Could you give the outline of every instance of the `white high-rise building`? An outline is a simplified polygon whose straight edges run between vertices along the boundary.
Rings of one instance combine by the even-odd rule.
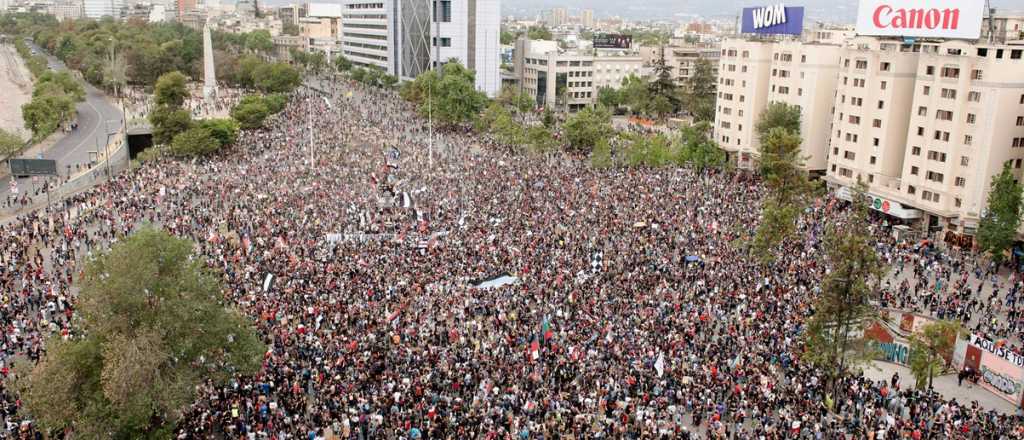
[[[432,0],[428,2],[411,0],[345,0],[342,4],[342,31],[341,36],[342,54],[357,65],[380,67],[404,80],[409,80],[434,66],[439,66],[450,60],[457,60],[475,73],[476,88],[494,97],[500,89],[500,0]]]
[[[83,10],[85,18],[98,19],[105,17],[112,17],[116,19],[121,18],[121,12],[124,5],[123,0],[83,0]]]

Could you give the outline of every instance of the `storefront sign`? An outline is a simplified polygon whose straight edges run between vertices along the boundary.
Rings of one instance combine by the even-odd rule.
[[[860,35],[918,37],[976,39],[980,36],[985,0],[861,0],[858,13],[856,32]]]
[[[782,4],[772,6],[749,8],[743,8],[742,33],[773,34],[800,35],[802,31],[804,11],[804,7],[786,7]]]

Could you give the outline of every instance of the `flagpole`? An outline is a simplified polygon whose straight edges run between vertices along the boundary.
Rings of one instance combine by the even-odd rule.
[[[312,170],[314,163],[313,140],[313,133],[312,110],[312,87],[310,87],[310,95],[308,98],[308,103],[307,107],[308,111],[309,131],[309,151],[310,167]]]

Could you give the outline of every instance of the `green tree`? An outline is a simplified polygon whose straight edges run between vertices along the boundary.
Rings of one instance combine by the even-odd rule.
[[[236,141],[240,127],[238,123],[233,119],[226,119],[208,119],[199,121],[198,128],[206,130],[218,141],[220,147],[232,145]],[[178,137],[182,136],[180,135],[175,138],[175,143]]]
[[[527,31],[527,35],[528,39],[533,40],[554,40],[553,35],[551,31],[545,26],[541,25],[542,26],[530,26]]]
[[[809,320],[804,336],[806,347],[804,358],[825,374],[832,393],[839,378],[852,371],[855,367],[876,357],[877,352],[863,335],[863,331],[874,318],[875,310],[870,301],[884,272],[881,262],[875,251],[869,229],[868,210],[863,184],[859,184],[855,191],[852,216],[845,222],[829,225],[824,242],[825,263],[830,270],[825,277],[821,286],[821,290],[813,304],[813,314]]]
[[[1022,186],[1015,180],[1009,161],[1004,164],[1003,170],[998,174],[993,176],[987,202],[987,208],[984,212],[979,225],[977,237],[980,250],[987,253],[998,265],[1004,261],[1004,253],[1014,244],[1021,221],[1022,209]]]
[[[223,144],[220,141],[211,130],[197,126],[189,129],[176,135],[170,145],[170,150],[171,155],[181,158],[187,158],[205,156],[213,153],[219,150]]]
[[[553,112],[550,108],[545,108],[543,112],[542,119],[542,125],[549,130],[554,128],[556,123],[556,119]]]
[[[114,44],[111,44],[107,58],[105,67],[103,71],[103,81],[108,90],[113,91],[118,94],[122,93],[124,87],[127,83],[128,79],[127,73],[128,69],[127,61],[123,52],[115,52]]]
[[[652,100],[650,90],[646,82],[640,77],[631,74],[622,80],[622,86],[619,90],[621,102],[628,106],[633,114],[649,114]]]
[[[255,88],[256,84],[254,77],[255,71],[262,66],[266,64],[256,56],[250,55],[246,55],[239,59],[238,66],[236,70],[237,74],[235,81],[238,85],[244,88]]]
[[[776,127],[762,140],[761,151],[760,171],[769,190],[762,209],[762,220],[757,229],[753,247],[755,254],[765,261],[773,260],[772,250],[793,237],[796,232],[796,223],[799,216],[809,202],[808,197],[813,187],[804,168],[804,161],[800,147],[801,139],[784,128]]]
[[[266,106],[268,110],[271,114],[275,114],[281,112],[285,107],[288,101],[288,95],[278,93],[276,94],[270,94],[263,97],[263,101]]]
[[[762,111],[756,124],[755,129],[759,139],[763,139],[775,128],[782,128],[794,135],[800,136],[800,123],[801,117],[799,107],[781,102],[772,102]]]
[[[685,83],[684,105],[696,122],[713,122],[715,113],[716,85],[716,78],[714,72],[714,68],[707,59],[698,59],[694,65],[694,70]]]
[[[677,164],[687,164],[698,170],[703,170],[707,168],[720,168],[726,163],[727,159],[725,152],[712,140],[708,136],[710,129],[710,123],[702,122],[691,126],[687,126],[681,129],[678,137],[675,141],[676,147],[675,160]]]
[[[271,63],[258,66],[252,73],[253,83],[260,90],[266,93],[289,93],[301,84],[301,75],[294,67],[284,63]]]
[[[154,101],[157,106],[166,106],[174,108],[180,108],[184,103],[189,94],[187,88],[187,79],[181,72],[173,71],[160,76],[156,83],[154,91]]]
[[[563,125],[564,132],[570,148],[583,152],[588,152],[602,140],[607,141],[614,132],[611,122],[611,116],[609,111],[601,106],[594,108],[585,108],[568,119]]]
[[[25,141],[19,136],[13,133],[0,129],[0,159],[5,159],[10,157],[20,151],[25,145]]]
[[[672,67],[667,62],[665,55],[665,47],[661,45],[659,57],[653,62],[654,80],[648,85],[650,93],[654,100],[652,103],[652,113],[657,114],[659,118],[663,118],[665,114],[676,111],[680,102],[677,87],[672,76]]]
[[[41,140],[58,129],[61,123],[74,115],[75,107],[73,99],[65,93],[55,84],[44,84],[37,88],[31,101],[22,106],[22,118],[27,128],[31,130],[35,141]]]
[[[495,101],[521,115],[524,115],[534,108],[535,100],[526,92],[517,92],[515,88],[510,86],[504,86]]]
[[[515,38],[515,34],[509,31],[502,29],[500,33],[500,45],[510,45],[514,43]]]
[[[231,110],[230,114],[240,125],[244,129],[253,129],[261,127],[265,119],[270,115],[270,111],[263,99],[257,96],[250,95],[245,97]]]
[[[474,73],[457,62],[449,62],[442,67],[439,74],[433,70],[425,72],[416,78],[411,85],[403,87],[402,93],[403,97],[417,103],[420,114],[425,117],[430,117],[445,125],[458,125],[472,121],[480,112],[486,103],[486,96],[475,89]]]
[[[600,169],[609,168],[613,166],[613,162],[611,154],[611,149],[609,141],[605,139],[598,142],[594,147],[590,155],[590,162],[592,167]]]
[[[38,87],[44,84],[55,84],[64,93],[77,103],[85,100],[85,91],[81,84],[77,81],[66,71],[59,72],[47,71],[40,76],[36,85]]]
[[[623,103],[622,95],[619,90],[607,86],[598,88],[597,98],[599,104],[609,109],[616,109]]]
[[[353,65],[352,62],[342,55],[338,55],[333,62],[336,69],[340,72],[345,72],[351,70]]]
[[[183,109],[166,106],[159,106],[149,114],[149,119],[153,129],[153,138],[154,144],[158,145],[169,144],[176,135],[187,130],[192,127],[193,123],[190,112]]]
[[[236,311],[223,307],[222,287],[217,277],[204,268],[203,258],[193,258],[194,243],[151,228],[144,228],[87,262],[77,305],[79,336],[68,340],[55,336],[48,340],[46,354],[30,373],[15,383],[25,407],[41,427],[52,432],[72,428],[76,438],[141,439],[169,439],[176,423],[193,399],[197,386],[207,379],[221,387],[232,374],[252,374],[258,370],[266,349],[255,332],[251,322]]]
[[[959,321],[943,320],[927,324],[918,332],[913,333],[910,337],[910,347],[909,362],[911,371],[915,378],[916,388],[923,390],[932,388],[933,377],[941,373],[948,364],[943,356],[952,354],[956,341],[966,333]]]
[[[558,147],[558,143],[555,139],[551,130],[542,125],[540,126],[531,126],[526,129],[526,141],[529,152],[536,154],[541,154],[553,151]]]
[[[273,41],[270,32],[266,30],[256,30],[248,33],[246,37],[245,44],[247,50],[258,53],[269,53],[273,48]]]
[[[300,32],[300,29],[298,25],[293,23],[283,24],[282,33],[286,35],[298,36]]]

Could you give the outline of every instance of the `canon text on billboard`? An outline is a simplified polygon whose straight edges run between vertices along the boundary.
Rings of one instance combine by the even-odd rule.
[[[743,9],[741,33],[776,34],[798,35],[802,32],[804,11],[803,7],[787,7],[781,4],[771,6],[748,8]]]
[[[856,32],[861,35],[947,38],[976,39],[980,37],[981,26],[984,13],[984,0],[861,0],[858,13]]]

